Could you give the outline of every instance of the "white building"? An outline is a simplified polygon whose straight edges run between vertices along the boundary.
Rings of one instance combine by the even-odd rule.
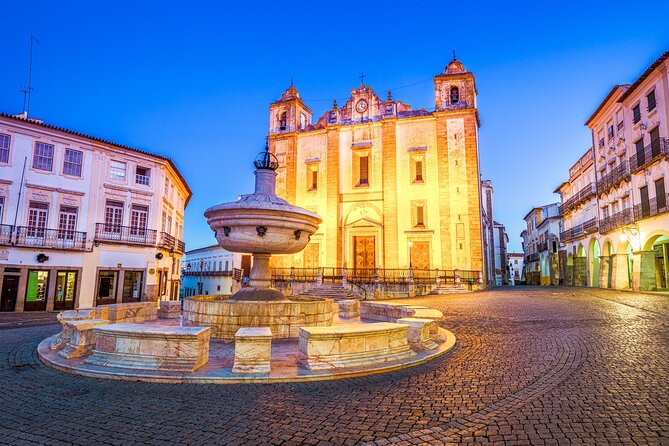
[[[520,281],[524,280],[523,271],[524,273],[524,253],[518,253],[512,252],[507,254],[508,261],[509,279],[509,284],[516,284]]]
[[[532,285],[557,285],[559,281],[558,255],[560,222],[559,203],[554,203],[534,208],[524,217],[527,227],[521,234],[525,259],[524,265],[526,282]]]
[[[191,196],[187,183],[170,159],[23,117],[0,114],[0,311],[49,311],[93,306],[113,303],[177,298],[180,283],[179,262],[184,249],[182,241],[184,209]]]
[[[494,253],[495,279],[495,283],[498,285],[507,285],[509,279],[506,265],[507,263],[507,247],[509,239],[504,225],[501,224],[496,221],[493,221]]]
[[[182,264],[182,296],[203,295],[229,295],[239,290],[241,283],[241,278],[249,275],[252,262],[251,255],[245,255],[229,252],[216,244],[186,252]]]

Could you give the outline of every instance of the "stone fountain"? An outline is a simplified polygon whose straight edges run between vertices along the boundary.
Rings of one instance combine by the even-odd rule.
[[[255,159],[255,193],[248,195],[243,195],[236,202],[224,203],[207,209],[204,214],[215,233],[219,245],[228,251],[240,253],[253,253],[253,264],[249,277],[249,286],[230,296],[197,296],[186,298],[184,305],[184,322],[189,325],[212,326],[212,337],[233,339],[238,327],[270,327],[275,338],[297,337],[300,325],[324,326],[332,324],[333,315],[332,300],[326,299],[287,297],[272,287],[269,261],[272,254],[293,254],[303,250],[322,221],[317,214],[292,205],[277,196],[275,190],[278,162],[274,155],[266,148]]]

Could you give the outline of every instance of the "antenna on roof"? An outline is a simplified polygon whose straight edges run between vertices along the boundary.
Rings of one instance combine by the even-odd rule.
[[[33,49],[33,42],[36,42],[39,46],[39,41],[31,32],[30,37],[30,46],[29,67],[28,80],[27,87],[20,90],[24,95],[23,114],[28,117],[30,106],[31,93],[36,90],[32,86],[32,71]]]

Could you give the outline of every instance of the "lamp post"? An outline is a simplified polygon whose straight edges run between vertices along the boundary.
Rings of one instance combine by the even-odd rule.
[[[203,292],[203,272],[204,262],[201,258],[200,263],[200,279],[198,283],[198,293],[201,295]]]
[[[190,262],[186,265],[186,269],[189,275],[191,268],[191,264]]]
[[[408,241],[409,255],[409,267],[411,270],[412,266],[412,249],[413,243],[412,241]]]

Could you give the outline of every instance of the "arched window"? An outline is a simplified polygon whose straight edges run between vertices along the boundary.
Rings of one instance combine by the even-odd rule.
[[[458,104],[459,102],[459,90],[457,86],[451,86],[450,91],[450,100],[451,104]]]
[[[300,129],[305,129],[306,119],[304,114],[300,114]]]
[[[279,126],[280,130],[286,130],[287,118],[287,114],[286,112],[282,112],[279,119]]]

